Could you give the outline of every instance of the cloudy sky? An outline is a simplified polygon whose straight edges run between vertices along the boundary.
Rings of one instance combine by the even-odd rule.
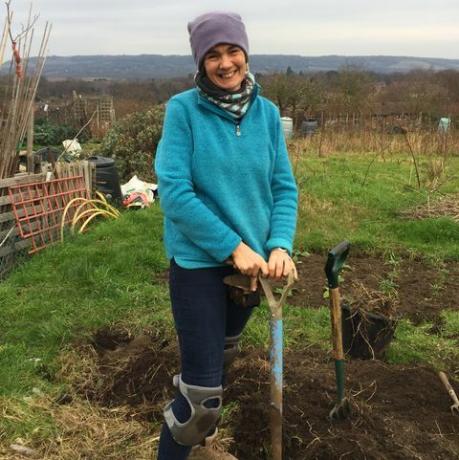
[[[398,55],[432,57],[459,58],[459,0],[275,0],[221,0],[217,2],[209,0],[34,0],[32,9],[40,14],[39,27],[48,19],[53,27],[49,48],[50,55],[133,54],[190,54],[186,26],[187,21],[204,12],[216,9],[238,11],[246,22],[252,54],[297,54],[307,56],[316,56],[333,54],[346,55]],[[16,23],[25,22],[30,1],[20,0],[11,0]]]

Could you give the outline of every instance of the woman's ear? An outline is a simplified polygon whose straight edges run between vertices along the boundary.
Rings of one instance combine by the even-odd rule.
[[[196,74],[200,73],[202,75],[206,75],[204,63],[203,61],[196,72]]]
[[[250,72],[249,65],[248,61],[247,63],[246,61],[246,71],[245,72],[246,74]]]

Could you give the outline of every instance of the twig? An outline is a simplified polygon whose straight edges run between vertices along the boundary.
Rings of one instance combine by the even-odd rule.
[[[59,161],[64,154],[65,156],[65,154],[70,146],[73,142],[73,141],[77,140],[78,137],[81,133],[90,123],[97,112],[97,109],[96,109],[84,126],[79,130],[72,140],[72,143],[69,143],[67,146],[57,159],[56,161]]]
[[[15,227],[14,225],[8,232],[6,236],[5,236],[3,240],[0,244],[0,246],[1,248],[8,239],[12,232],[14,231]]]
[[[366,181],[371,167],[375,161],[377,157],[376,155],[375,155],[369,164],[366,171],[364,178],[362,182],[362,187],[366,185]]]
[[[34,16],[33,20],[29,20],[26,27],[22,26],[22,31],[15,37],[13,37],[12,32],[12,14],[10,10],[11,0],[5,1],[7,12],[8,32],[12,43],[17,42],[31,30],[39,19],[39,15]]]
[[[404,135],[406,141],[412,157],[415,169],[418,186],[418,190],[419,188],[420,190],[421,186],[419,171],[416,158],[412,147],[408,137],[408,133],[406,132]]]
[[[372,386],[376,385],[376,380],[375,380],[369,384],[368,388],[364,388],[359,391],[356,392],[352,392],[352,397],[355,398]],[[374,391],[373,393],[372,395],[374,395]],[[369,399],[366,401],[368,402]],[[371,399],[372,396],[370,398]]]
[[[440,437],[444,438],[442,437],[444,437],[443,433],[442,433],[439,425],[437,420],[435,420],[435,423],[437,427]]]

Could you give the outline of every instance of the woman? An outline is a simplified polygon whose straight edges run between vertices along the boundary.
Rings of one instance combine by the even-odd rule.
[[[239,15],[232,13],[212,12],[200,16],[188,24],[192,53],[198,69],[195,78],[196,88],[174,96],[167,105],[162,138],[157,150],[155,168],[158,179],[160,201],[165,217],[165,243],[167,255],[170,260],[170,295],[181,355],[181,374],[174,378],[178,396],[165,408],[165,422],[161,434],[158,459],[179,460],[188,458],[192,446],[198,445],[215,433],[222,402],[224,371],[237,352],[239,339],[253,309],[259,302],[257,295],[249,296],[249,306],[233,299],[222,278],[238,271],[250,277],[251,290],[256,291],[258,275],[276,279],[286,277],[295,267],[290,257],[296,224],[297,194],[284,139],[278,110],[271,102],[259,95],[259,88],[248,68],[248,40],[245,27]]]

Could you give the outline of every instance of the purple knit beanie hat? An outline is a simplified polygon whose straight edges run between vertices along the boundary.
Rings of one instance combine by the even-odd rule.
[[[237,13],[227,12],[210,12],[199,16],[188,24],[188,29],[193,57],[198,68],[201,66],[206,52],[216,45],[223,43],[237,45],[243,50],[248,60],[249,45],[244,23],[241,18]]]

